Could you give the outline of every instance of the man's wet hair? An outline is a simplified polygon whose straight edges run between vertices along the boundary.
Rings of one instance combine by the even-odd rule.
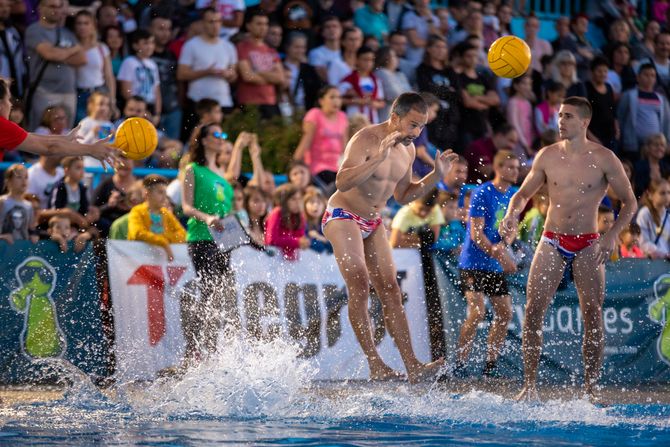
[[[401,118],[407,115],[412,109],[423,114],[427,114],[427,106],[426,102],[420,94],[412,92],[402,94],[396,98],[391,107],[391,113],[396,115]]]

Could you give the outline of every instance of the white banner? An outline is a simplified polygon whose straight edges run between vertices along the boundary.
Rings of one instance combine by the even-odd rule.
[[[251,337],[271,337],[279,335],[294,340],[303,347],[303,354],[320,370],[316,378],[326,380],[361,379],[369,377],[367,364],[349,322],[346,303],[347,299],[343,280],[332,255],[320,255],[311,251],[302,251],[298,262],[285,261],[279,256],[271,257],[250,247],[243,247],[233,252],[232,261],[236,276],[238,309],[242,325]],[[169,264],[162,250],[138,242],[108,241],[108,256],[111,290],[115,321],[117,374],[120,380],[153,378],[158,370],[178,363],[183,353],[183,338],[181,334],[179,303],[180,290],[194,275],[185,245],[174,245],[175,261]],[[402,249],[393,251],[411,331],[413,346],[419,359],[425,361],[431,359],[420,255],[416,250]],[[379,300],[372,296],[370,312],[381,357],[392,367],[400,371],[404,370],[399,354],[391,338],[385,330]],[[163,298],[164,321],[160,317],[160,292]]]

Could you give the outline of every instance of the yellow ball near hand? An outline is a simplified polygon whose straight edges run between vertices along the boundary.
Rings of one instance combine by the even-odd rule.
[[[506,78],[516,78],[526,73],[530,65],[531,59],[531,52],[529,47],[525,41],[515,36],[503,36],[493,42],[488,53],[489,68],[498,76]]]
[[[115,139],[113,145],[121,150],[122,154],[129,159],[140,160],[147,158],[153,153],[157,146],[158,142],[158,136],[156,128],[151,122],[146,119],[138,117],[131,117],[122,122],[116,132]]]

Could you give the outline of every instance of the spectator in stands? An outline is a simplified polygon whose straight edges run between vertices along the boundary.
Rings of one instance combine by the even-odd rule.
[[[670,9],[670,5],[667,0],[654,0],[652,3],[652,18],[657,21],[662,25],[667,25],[667,19],[666,15],[669,9]]]
[[[279,23],[270,21],[268,26],[268,30],[264,39],[264,42],[271,48],[280,53],[282,50],[281,46],[283,38],[283,31],[282,27]],[[284,54],[280,54],[280,58],[284,58]]]
[[[138,30],[132,36],[131,43],[135,54],[126,58],[121,65],[118,77],[122,97],[127,100],[133,96],[139,96],[145,99],[151,115],[151,120],[155,126],[159,124],[161,118],[162,102],[160,87],[160,77],[157,65],[151,58],[155,49],[154,37],[148,31]]]
[[[67,208],[77,212],[84,220],[89,210],[89,200],[87,188],[83,181],[84,177],[84,163],[82,157],[70,156],[63,158],[61,164],[64,171],[64,177],[55,184],[49,202],[48,208],[60,209]]]
[[[536,137],[534,125],[533,107],[531,102],[535,100],[532,88],[532,79],[530,73],[525,74],[512,80],[510,88],[510,98],[506,107],[506,114],[507,120],[516,131],[518,138],[518,143],[515,152],[523,164],[531,163],[536,153],[533,147],[533,143]]]
[[[87,231],[82,232],[73,230],[69,217],[62,215],[55,215],[50,218],[48,222],[48,231],[49,239],[55,242],[59,245],[60,250],[64,253],[68,251],[68,244],[70,241],[74,241],[74,245],[73,250],[76,252],[82,252],[86,246],[86,243],[92,239],[93,235]]]
[[[374,36],[380,44],[384,44],[390,32],[389,20],[384,11],[385,0],[367,0],[365,5],[359,8],[354,11],[354,24],[363,31],[364,35]]]
[[[466,235],[466,228],[462,221],[458,204],[459,200],[459,194],[453,193],[441,192],[438,197],[439,207],[445,220],[445,224],[441,226],[439,236],[431,248],[433,250],[448,255],[457,255],[459,254]]]
[[[649,62],[655,68],[657,77],[656,81],[658,87],[660,87],[667,97],[670,92],[670,32],[662,31],[656,37],[654,45],[654,53],[653,57],[646,59],[639,60],[639,67]]]
[[[422,62],[425,47],[429,37],[434,34],[438,34],[438,30],[440,25],[439,19],[434,15],[430,7],[430,0],[413,0],[414,4],[414,9],[409,11],[403,15],[400,28],[408,38],[409,45],[405,56],[415,68]]]
[[[48,207],[49,199],[53,191],[55,184],[63,177],[64,173],[60,164],[63,156],[48,156],[42,155],[37,162],[28,169],[28,183],[27,192],[38,197],[40,201],[40,208],[44,209]]]
[[[310,249],[318,253],[333,253],[332,246],[323,234],[322,227],[322,220],[327,204],[327,200],[320,189],[313,187],[307,189],[303,199],[303,207],[305,214],[306,227],[304,232],[310,241]]]
[[[643,205],[638,212],[636,222],[641,229],[641,247],[643,251],[653,259],[670,259],[670,182],[665,179],[651,181],[648,188],[642,198],[641,204]]]
[[[299,190],[301,194],[304,194],[312,182],[310,171],[308,166],[302,161],[293,159],[289,164],[287,168],[287,178],[290,183]]]
[[[114,127],[117,129],[124,120],[131,117],[136,117],[149,118],[149,113],[146,101],[142,97],[138,96],[133,96],[126,101],[121,118],[114,122]]]
[[[167,200],[166,188],[169,180],[157,174],[150,174],[143,179],[145,194],[145,201],[141,204],[135,206],[130,210],[128,228],[128,240],[136,240],[159,246],[165,250],[169,263],[175,259],[170,244],[185,242],[186,232],[172,212],[165,207]]]
[[[405,74],[398,70],[398,66],[399,62],[394,50],[390,47],[386,46],[379,49],[376,53],[375,61],[376,65],[375,74],[381,84],[386,104],[384,108],[379,111],[380,121],[384,121],[389,118],[391,104],[400,94],[412,91],[412,88]]]
[[[553,54],[553,49],[550,43],[546,40],[537,36],[540,28],[540,21],[536,16],[531,15],[526,18],[524,25],[525,34],[524,39],[531,49],[531,68],[539,72],[543,72],[541,63],[542,57]]]
[[[112,66],[112,72],[115,77],[118,75],[123,59],[125,59],[125,36],[119,27],[115,26],[109,26],[102,31],[102,41],[108,48],[110,52],[110,59]]]
[[[259,246],[263,246],[265,242],[265,223],[268,212],[269,201],[267,196],[258,186],[247,186],[244,190],[244,205],[248,218],[246,229],[253,242]]]
[[[647,258],[640,246],[641,230],[638,224],[634,222],[631,222],[628,227],[621,232],[619,236],[619,252],[620,258],[635,258],[640,259]]]
[[[566,88],[566,97],[575,96],[579,96],[586,97],[587,94],[584,85],[579,80],[577,69],[577,64],[574,54],[568,50],[562,50],[556,53],[549,69],[550,73],[550,78],[555,82],[560,83]],[[580,79],[587,79],[585,75]]]
[[[10,17],[11,9],[10,0],[0,0],[0,41],[2,45],[0,49],[0,77],[11,80],[10,87],[12,95],[19,98],[23,98],[26,89],[25,80],[27,72],[24,60],[24,48],[22,36],[10,22]]]
[[[128,5],[128,3],[122,3],[119,9],[114,4],[104,4],[97,9],[96,14],[96,18],[100,29],[104,29],[110,26],[115,26],[120,28],[124,34],[132,34],[138,27],[133,12]]]
[[[357,52],[362,47],[363,41],[363,35],[360,28],[347,28],[342,32],[341,45],[342,50],[341,57],[330,62],[327,72],[328,83],[332,85],[338,85],[342,80],[356,69]]]
[[[604,205],[600,205],[598,209],[597,220],[597,230],[601,237],[611,230],[614,224],[616,217],[613,209]],[[613,251],[610,256],[609,261],[617,261],[619,258],[619,238],[615,242],[615,247]]]
[[[317,100],[317,93],[321,89],[323,82],[313,67],[305,62],[308,40],[306,35],[300,32],[294,31],[287,36],[286,51],[286,56],[284,60],[284,66],[287,70],[286,84],[290,93],[291,102],[294,110],[303,111],[307,111],[318,105]]]
[[[321,33],[324,44],[309,51],[309,64],[313,66],[324,82],[328,81],[328,69],[331,63],[336,60],[341,60],[340,41],[342,34],[342,26],[339,19],[334,16],[327,16],[321,22]]]
[[[551,130],[558,132],[558,113],[560,106],[566,95],[566,87],[561,83],[548,80],[545,86],[545,100],[535,107],[534,117],[535,129],[540,136]]]
[[[4,172],[4,188],[8,192],[0,197],[0,239],[10,244],[20,240],[29,240],[35,243],[39,239],[35,231],[35,211],[32,205],[29,201],[24,199],[28,184],[28,172],[24,165],[18,164],[13,164]]]
[[[552,43],[553,52],[556,53],[561,50],[571,45],[570,42],[571,38],[570,23],[570,18],[565,16],[557,18],[554,23],[557,37]]]
[[[610,62],[607,81],[612,87],[616,101],[618,101],[622,92],[635,87],[637,82],[635,73],[631,63],[631,52],[630,47],[626,44],[618,43],[610,47],[610,51],[606,56]]]
[[[591,61],[595,56],[597,52],[593,47],[587,36],[589,25],[589,18],[584,14],[578,14],[571,19],[571,32],[570,39],[565,47],[560,49],[568,50],[576,57],[576,67],[579,78],[584,80],[588,75],[589,65]],[[568,96],[574,96],[569,93]]]
[[[407,38],[404,34],[396,31],[391,34],[388,39],[389,45],[394,51],[398,59],[398,69],[403,73],[412,86],[416,83],[416,66],[406,58],[407,46],[408,43]]]
[[[467,317],[460,331],[458,354],[454,374],[458,376],[463,374],[477,332],[477,328],[487,314],[484,299],[487,295],[493,309],[494,317],[489,331],[486,364],[483,372],[484,376],[495,375],[498,357],[507,334],[507,327],[512,317],[512,303],[504,274],[516,271],[516,264],[508,252],[507,244],[502,240],[498,232],[498,221],[500,213],[504,213],[515,190],[512,186],[517,182],[519,171],[519,161],[511,151],[502,151],[497,153],[494,162],[495,178],[490,182],[485,183],[476,189],[472,197],[465,241],[459,260],[459,266],[462,290],[467,302]]]
[[[68,121],[66,109],[63,106],[56,105],[45,108],[40,125],[35,131],[36,134],[43,135],[67,135],[71,129],[67,127],[67,121]]]
[[[667,97],[654,91],[654,87],[656,83],[656,70],[651,62],[640,65],[637,78],[638,82],[637,88],[626,91],[622,96],[619,103],[617,113],[618,121],[621,128],[621,156],[634,162],[639,158],[640,148],[649,135],[661,133],[665,135],[667,142],[670,138],[670,108]]]
[[[532,201],[532,207],[525,215],[519,226],[518,239],[526,243],[534,250],[540,241],[543,231],[549,205],[549,199],[546,191],[540,191],[533,196]]]
[[[302,127],[302,137],[293,155],[293,159],[304,161],[307,165],[312,175],[319,184],[327,188],[334,183],[339,164],[339,160],[349,139],[347,118],[345,113],[341,111],[341,98],[338,88],[331,86],[326,86],[319,91],[318,95],[319,107],[311,109],[304,117]]]
[[[373,125],[380,122],[378,110],[385,106],[383,90],[374,73],[375,59],[375,53],[370,49],[366,47],[361,47],[357,53],[356,70],[341,80],[339,85],[339,89],[342,94],[342,102],[346,109],[347,115],[351,116],[357,113],[364,114]]]
[[[200,126],[197,138],[192,143],[189,150],[190,164],[186,167],[183,184],[183,199],[182,203],[184,214],[189,217],[187,228],[188,253],[192,260],[197,275],[201,296],[197,303],[186,295],[182,295],[182,319],[187,322],[184,331],[186,342],[186,351],[182,366],[187,368],[199,359],[199,350],[204,349],[204,354],[216,352],[218,336],[224,319],[231,321],[234,326],[239,323],[235,300],[234,277],[230,265],[230,253],[221,251],[213,239],[209,229],[223,230],[222,219],[232,211],[234,194],[232,186],[226,179],[224,170],[218,166],[218,155],[223,150],[224,141],[222,129],[218,123]]]
[[[453,163],[451,169],[445,173],[441,181],[437,184],[437,188],[441,191],[458,195],[459,197],[459,206],[462,206],[462,200],[461,196],[462,190],[466,183],[468,175],[468,161],[464,156],[459,155],[458,159]]]
[[[661,32],[661,25],[655,20],[649,20],[646,24],[644,28],[643,40],[637,43],[633,48],[633,55],[634,59],[639,60],[652,59],[655,51],[655,44],[656,36]]]
[[[93,195],[94,199],[93,204],[100,209],[101,217],[98,226],[103,237],[107,235],[112,222],[128,212],[130,208],[125,198],[129,190],[136,180],[132,170],[132,163],[130,160],[120,159],[114,166],[114,175],[102,181],[98,186]]]
[[[87,116],[80,121],[78,135],[84,143],[91,143],[97,140],[106,138],[114,133],[115,127],[111,121],[112,109],[110,97],[106,94],[101,92],[94,92],[87,98]],[[100,166],[100,163],[92,157],[87,157],[87,166]]]
[[[601,54],[605,55],[609,53],[614,45],[622,43],[627,44],[631,44],[631,31],[627,22],[623,19],[618,19],[611,23],[608,30],[609,38],[606,44],[601,47]]]
[[[157,16],[151,19],[150,32],[154,38],[155,46],[155,50],[151,58],[158,68],[160,83],[162,109],[159,111],[161,115],[160,128],[168,138],[175,139],[179,139],[181,131],[182,110],[180,106],[178,85],[176,77],[176,68],[178,64],[177,58],[174,54],[167,46],[172,39],[172,21],[168,18]]]
[[[285,74],[278,53],[263,42],[268,30],[268,16],[260,12],[255,12],[248,15],[246,22],[246,27],[249,34],[247,39],[237,44],[237,48],[239,60],[238,66],[240,79],[237,86],[237,97],[239,104],[244,106],[251,105],[257,106],[261,117],[266,119],[279,115],[278,102],[275,87],[285,83]]]
[[[483,40],[484,24],[482,11],[480,7],[473,8],[469,6],[467,14],[462,22],[462,27],[454,32],[450,37],[450,42],[451,46],[460,44],[466,41],[469,36],[477,36]]]
[[[455,148],[458,139],[460,122],[461,96],[458,74],[448,64],[448,46],[444,38],[437,36],[431,36],[427,42],[423,62],[416,70],[418,89],[423,92],[433,93],[440,101],[440,107],[437,117],[429,127],[429,133],[432,143],[441,148]]]
[[[129,213],[125,213],[120,217],[113,221],[109,230],[108,238],[115,240],[128,240]],[[129,209],[142,203],[144,199],[144,188],[142,180],[136,180],[134,184],[129,188],[124,198],[125,206]]]
[[[393,248],[420,248],[420,232],[430,230],[433,236],[432,240],[437,241],[440,234],[441,226],[445,224],[444,217],[438,205],[437,207],[438,191],[436,187],[423,197],[412,202],[404,206],[398,211],[393,220],[391,227],[392,230],[389,242]]]
[[[591,104],[593,113],[588,130],[592,140],[614,151],[618,149],[618,139],[620,135],[620,131],[619,124],[616,118],[616,105],[613,88],[607,81],[608,69],[608,62],[604,57],[598,56],[591,61],[591,73],[590,80],[585,82],[585,86],[587,93],[587,98]]]
[[[75,16],[75,34],[85,53],[86,63],[76,68],[77,104],[75,122],[82,120],[87,114],[88,99],[93,92],[106,92],[110,98],[116,98],[116,80],[113,73],[110,56],[110,52],[106,45],[99,42],[94,17],[88,10],[81,10]]]
[[[201,7],[200,5],[213,8],[221,15],[221,20],[220,37],[224,39],[228,40],[239,32],[244,20],[244,13],[246,9],[245,1],[241,0],[217,0],[213,1],[205,0],[197,0],[196,7]]]
[[[504,2],[501,2],[498,7],[497,15],[500,29],[499,34],[500,36],[513,35],[511,28],[511,24],[513,15],[513,10],[512,6]],[[553,47],[552,50],[553,53]]]
[[[61,25],[65,12],[65,5],[63,0],[41,0],[39,4],[39,21],[29,26],[26,31],[25,39],[26,53],[29,64],[29,83],[30,89],[26,102],[26,108],[28,115],[29,129],[35,129],[38,125],[43,112],[47,107],[57,104],[62,104],[68,112],[68,127],[72,127],[75,116],[77,98],[76,91],[76,67],[86,64],[86,57],[84,49],[78,44],[75,35]]]
[[[460,46],[459,52],[462,56],[462,72],[458,75],[462,101],[461,111],[460,140],[460,147],[467,148],[471,142],[489,135],[489,110],[500,105],[500,98],[496,91],[494,81],[487,75],[477,71],[478,49],[471,45],[465,43]]]
[[[384,11],[388,19],[389,24],[389,28],[392,32],[396,32],[401,29],[402,19],[405,14],[413,8],[409,1],[405,0],[388,0],[384,6]]]
[[[645,142],[641,151],[641,159],[635,163],[634,170],[633,184],[636,197],[640,198],[647,189],[651,181],[659,181],[665,178],[670,178],[670,160],[667,140],[663,134],[659,133],[650,135]]]
[[[180,55],[177,70],[177,80],[188,82],[187,101],[185,112],[184,127],[187,132],[196,122],[194,114],[196,103],[205,98],[210,98],[217,101],[226,113],[232,111],[233,103],[230,86],[237,78],[237,51],[233,45],[226,40],[219,37],[221,26],[221,17],[219,13],[211,8],[205,8],[202,13],[203,32],[191,38],[185,43]]]
[[[310,247],[310,239],[305,236],[305,231],[306,227],[305,218],[302,212],[302,192],[296,186],[291,183],[287,183],[278,187],[275,192],[274,199],[275,206],[266,219],[266,223],[265,244],[277,247],[282,250],[284,259],[289,260],[298,260],[298,249],[306,249]]]
[[[498,125],[494,128],[492,137],[485,137],[474,141],[469,145],[464,154],[469,166],[468,183],[473,184],[480,184],[491,178],[494,166],[494,159],[497,153],[501,151],[513,151],[518,142],[518,136],[516,131],[509,123],[503,123]]]

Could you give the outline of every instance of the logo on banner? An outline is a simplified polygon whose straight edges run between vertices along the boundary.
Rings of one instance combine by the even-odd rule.
[[[649,305],[648,312],[651,320],[664,326],[657,342],[657,351],[659,358],[669,365],[670,363],[670,274],[661,275],[655,282],[653,287],[655,300]]]
[[[29,257],[16,267],[15,275],[20,286],[11,292],[9,298],[11,306],[19,313],[25,315],[23,328],[21,334],[21,348],[25,355],[32,358],[45,358],[62,356],[66,349],[65,337],[59,326],[55,303],[51,295],[56,286],[57,276],[55,269],[45,260],[40,257]]]

